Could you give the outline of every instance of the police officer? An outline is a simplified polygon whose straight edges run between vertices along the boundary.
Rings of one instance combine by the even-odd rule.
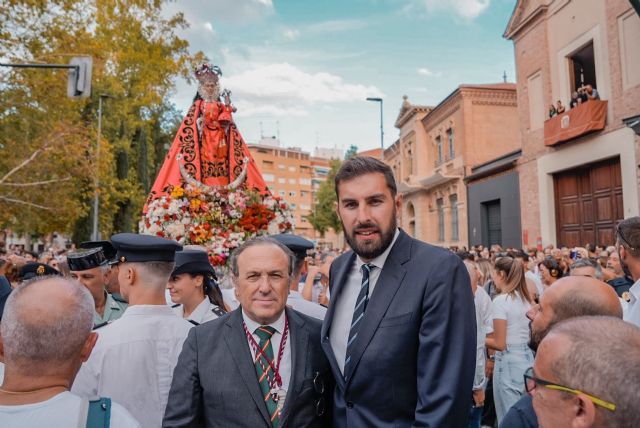
[[[314,248],[314,244],[310,241],[302,237],[292,234],[279,234],[270,236],[288,247],[294,253],[295,259],[295,263],[292,276],[289,295],[287,301],[287,305],[307,315],[318,319],[323,320],[326,312],[326,308],[320,305],[304,299],[298,289],[300,280],[308,251]]]
[[[175,268],[171,275],[167,287],[170,293],[171,301],[175,304],[171,307],[177,315],[196,325],[206,322],[224,315],[226,311],[222,295],[218,285],[214,268],[210,263],[206,252],[198,250],[183,250],[175,253]]]
[[[118,280],[118,262],[116,259],[116,250],[110,241],[104,240],[100,240],[98,241],[86,241],[81,243],[79,247],[84,249],[97,248],[101,248],[110,267],[107,273],[106,286],[106,290],[112,297],[115,300],[126,304],[127,302],[120,293],[120,286]]]
[[[44,276],[55,275],[62,275],[59,271],[52,267],[46,264],[37,262],[32,262],[24,265],[19,269],[18,277],[20,281],[24,281],[38,277]]]
[[[116,257],[119,263],[119,281],[122,293],[129,303],[123,317],[98,330],[99,338],[90,356],[78,373],[72,387],[72,392],[83,397],[107,396],[124,406],[140,423],[143,428],[161,426],[173,374],[183,343],[193,325],[175,315],[164,299],[164,291],[174,267],[175,252],[183,248],[176,242],[156,236],[123,233],[111,236],[111,241],[117,251]]]
[[[105,286],[108,278],[109,268],[108,262],[101,248],[92,248],[85,251],[70,253],[67,258],[71,277],[79,282],[87,288],[91,293],[95,303],[95,309],[94,324],[96,327],[121,317],[127,307],[127,304],[116,300],[106,291]]]

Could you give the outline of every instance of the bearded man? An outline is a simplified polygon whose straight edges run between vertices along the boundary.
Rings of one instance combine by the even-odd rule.
[[[467,427],[476,358],[476,327],[474,301],[467,270],[461,260],[452,252],[415,240],[397,227],[397,214],[402,206],[391,169],[381,161],[368,157],[353,157],[344,163],[335,178],[337,209],[346,239],[352,250],[335,259],[330,268],[331,301],[322,329],[322,345],[331,365],[335,380],[333,427],[394,426]]]

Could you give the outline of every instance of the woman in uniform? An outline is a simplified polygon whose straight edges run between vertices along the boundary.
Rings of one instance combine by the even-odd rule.
[[[209,321],[225,314],[227,310],[223,300],[222,294],[218,286],[217,279],[214,268],[210,263],[206,252],[198,250],[183,250],[176,253],[175,262],[175,268],[168,282],[168,288],[175,313],[192,323],[196,325]]]

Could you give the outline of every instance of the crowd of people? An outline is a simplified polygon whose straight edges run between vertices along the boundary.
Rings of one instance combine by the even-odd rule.
[[[146,427],[372,427],[401,426],[470,427],[633,427],[640,414],[634,402],[640,391],[640,276],[640,216],[620,221],[612,247],[521,249],[479,246],[453,251],[419,242],[396,226],[400,201],[390,167],[372,158],[356,157],[345,162],[335,178],[338,208],[349,251],[314,250],[313,242],[289,233],[246,240],[232,255],[225,278],[213,268],[204,249],[153,236],[126,233],[113,235],[109,241],[83,242],[75,249],[42,255],[3,251],[0,266],[0,377],[0,427],[93,426]],[[220,288],[226,278],[234,287]]]
[[[595,88],[590,84],[583,84],[572,93],[569,108],[572,109],[590,100],[599,100],[600,96],[596,88]],[[551,118],[563,113],[567,110],[559,99],[554,106],[554,104],[550,104],[548,115]]]

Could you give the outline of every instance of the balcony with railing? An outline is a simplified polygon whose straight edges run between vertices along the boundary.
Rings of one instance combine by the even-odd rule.
[[[569,141],[592,132],[599,131],[605,128],[606,124],[608,102],[599,100],[590,100],[580,104],[573,108],[549,119],[544,124],[544,142],[546,146],[554,146],[560,143]]]

